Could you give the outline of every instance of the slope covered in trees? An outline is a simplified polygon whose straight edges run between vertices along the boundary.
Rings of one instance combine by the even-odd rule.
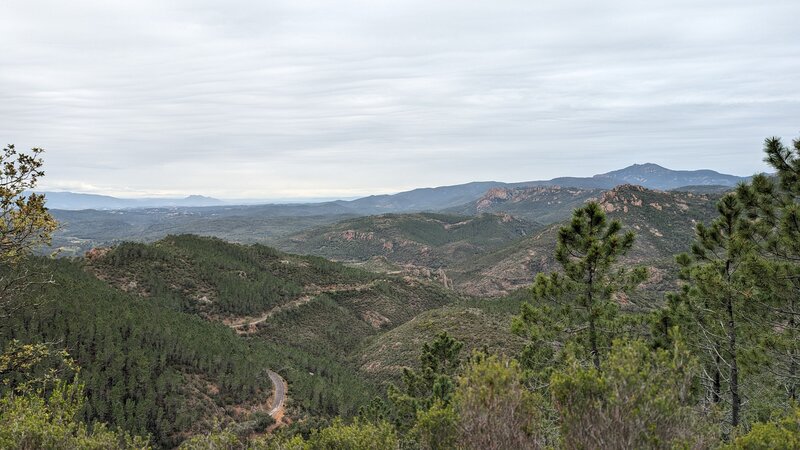
[[[486,214],[475,216],[426,213],[413,214],[391,214],[352,219],[295,234],[277,243],[281,248],[297,253],[312,254],[336,260],[355,262],[368,260],[375,257],[382,257],[393,264],[417,266],[434,270],[451,266],[461,260],[468,259],[503,246],[529,234],[541,226],[535,223],[513,218],[507,215]]]
[[[210,430],[214,420],[228,421],[239,418],[230,407],[237,405],[247,408],[263,402],[269,395],[271,384],[263,374],[271,360],[270,355],[255,352],[226,327],[164,308],[114,289],[83,271],[79,265],[63,260],[40,263],[39,269],[53,274],[53,283],[46,285],[41,295],[42,308],[17,315],[2,327],[3,345],[14,339],[26,342],[53,342],[66,349],[83,369],[80,376],[88,396],[81,415],[88,421],[98,420],[144,435],[152,435],[156,443],[167,445],[178,441],[181,434]]]

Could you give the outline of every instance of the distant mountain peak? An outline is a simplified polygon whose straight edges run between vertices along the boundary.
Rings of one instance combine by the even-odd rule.
[[[654,163],[643,163],[641,164],[634,164],[625,168],[596,175],[591,179],[602,180],[612,185],[625,184],[641,185],[649,189],[668,190],[690,185],[703,186],[712,185],[733,186],[748,178],[724,174],[709,169],[693,170],[672,170]]]
[[[190,195],[185,198],[187,200],[212,200],[217,201],[217,199],[208,196],[193,194],[194,195]]]

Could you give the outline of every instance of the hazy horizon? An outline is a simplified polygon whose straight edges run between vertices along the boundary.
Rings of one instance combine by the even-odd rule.
[[[9,0],[0,21],[0,137],[20,149],[39,147],[47,149],[41,190],[82,192],[128,198],[203,195],[221,199],[351,198],[483,180],[526,181],[566,176],[589,176],[648,161],[676,170],[708,169],[743,176],[764,170],[761,148],[764,137],[796,138],[800,132],[800,31],[796,26],[800,3],[788,0],[645,3],[627,0],[598,3],[585,0],[549,4],[538,2],[403,2],[235,1],[113,2],[91,0],[74,2]]]
[[[222,201],[229,205],[241,205],[273,203],[277,204],[290,203],[311,203],[335,201],[349,201],[376,195],[391,195],[418,189],[425,189],[455,186],[471,183],[491,183],[496,182],[508,184],[542,181],[548,181],[554,178],[571,177],[581,177],[565,174],[546,179],[536,180],[532,179],[526,180],[471,180],[458,183],[442,185],[418,186],[401,191],[374,192],[356,196],[346,197],[240,197],[217,197],[195,192],[181,194],[126,196],[121,196],[100,192],[84,192],[69,190],[53,190],[37,189],[38,192],[109,196],[124,200],[179,200],[191,197],[204,197]],[[757,171],[747,174],[733,174],[716,171],[712,168],[682,169],[675,169],[668,167],[663,167],[670,170],[684,170],[688,171],[711,170],[726,175],[731,175],[741,177],[748,177],[757,173]],[[634,163],[614,170],[619,170],[638,165],[651,164],[653,163]],[[590,174],[587,178],[596,175],[601,174]]]

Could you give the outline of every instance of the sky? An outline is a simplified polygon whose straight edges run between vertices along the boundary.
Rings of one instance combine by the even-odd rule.
[[[779,136],[789,141],[800,134],[800,0],[649,1],[633,0],[503,1],[331,0],[126,0],[3,0],[0,6],[0,140],[24,148],[46,148],[42,189],[108,194],[125,197],[202,195],[242,199],[351,197],[481,180],[526,181],[565,176],[588,176],[649,161],[674,169],[712,169],[741,176],[764,170],[761,149],[764,137]]]

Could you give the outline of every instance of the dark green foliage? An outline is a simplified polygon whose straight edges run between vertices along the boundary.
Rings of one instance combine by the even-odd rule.
[[[748,305],[744,293],[751,282],[743,268],[747,264],[753,246],[742,230],[744,223],[744,210],[738,198],[733,194],[727,194],[718,204],[719,217],[708,226],[701,223],[697,225],[697,238],[692,247],[692,255],[679,255],[677,261],[683,268],[682,277],[688,281],[682,293],[687,302],[692,318],[685,326],[692,332],[691,337],[706,361],[711,402],[719,403],[722,392],[722,370],[726,373],[731,412],[730,425],[736,427],[740,422],[742,399],[740,389],[740,362],[742,351],[743,327],[747,325],[741,321]]]
[[[174,445],[177,432],[203,426],[209,413],[221,405],[245,402],[253,398],[265,397],[270,384],[266,376],[261,376],[269,362],[261,355],[252,353],[247,345],[225,326],[208,323],[198,318],[155,306],[146,301],[116,290],[84,272],[79,265],[64,260],[36,262],[40,269],[53,274],[54,283],[46,286],[43,296],[50,301],[36,314],[26,312],[17,315],[0,328],[0,341],[4,345],[12,339],[28,342],[50,341],[66,348],[83,369],[82,376],[87,398],[81,415],[88,421],[103,421],[141,435],[151,434],[155,442],[164,445]],[[216,393],[206,392],[201,398],[189,392],[195,389],[205,392],[207,382],[219,389]]]
[[[758,261],[748,267],[754,288],[753,299],[759,304],[765,325],[777,331],[761,343],[768,355],[763,361],[786,391],[786,397],[789,402],[800,400],[800,227],[800,139],[794,140],[792,148],[786,147],[779,138],[765,139],[764,149],[766,156],[765,161],[777,171],[777,177],[762,175],[755,176],[750,184],[740,186],[736,193],[746,208],[748,219],[746,230],[751,241],[758,245]]]
[[[159,446],[171,446],[180,440],[178,433],[209,430],[216,420],[229,422],[235,419],[225,408],[234,404],[263,403],[269,395],[270,381],[263,371],[268,367],[280,371],[290,384],[290,407],[299,414],[308,413],[321,416],[352,415],[376,394],[375,388],[361,381],[354,370],[329,355],[310,354],[290,345],[291,341],[276,344],[243,340],[225,326],[207,322],[198,317],[162,307],[170,301],[164,294],[142,298],[122,292],[91,276],[76,263],[65,260],[36,262],[41,270],[53,273],[55,282],[42,293],[47,306],[37,313],[20,314],[0,325],[0,344],[5,345],[11,338],[29,342],[49,341],[69,351],[84,368],[82,375],[87,397],[81,416],[90,422],[104,421],[138,434],[150,435]],[[152,251],[147,245],[141,251]]]
[[[123,285],[135,282],[138,289],[149,295],[170,297],[178,308],[191,312],[203,312],[207,314],[240,315],[253,315],[281,305],[300,296],[307,285],[327,285],[341,283],[363,283],[375,278],[371,273],[348,268],[317,257],[299,257],[286,254],[262,245],[243,246],[230,244],[215,238],[182,235],[168,237],[152,245],[125,243],[111,250],[107,255],[92,260],[92,265],[101,275]]]
[[[432,342],[424,344],[420,358],[421,368],[417,370],[408,368],[404,369],[402,382],[400,388],[390,385],[387,393],[392,421],[399,430],[407,431],[414,427],[418,412],[427,410],[437,403],[446,407],[451,401],[455,386],[454,376],[461,363],[459,356],[464,343],[454,339],[446,333],[440,333]]]
[[[606,352],[614,334],[618,332],[614,323],[619,307],[615,295],[629,291],[645,278],[647,272],[642,268],[629,269],[618,264],[618,259],[632,249],[635,235],[629,231],[623,234],[620,221],[608,222],[605,214],[598,204],[592,202],[575,211],[571,223],[559,229],[556,250],[556,258],[564,273],[539,274],[532,287],[533,303],[523,305],[520,315],[515,318],[514,329],[517,333],[528,336],[532,341],[525,357],[529,366],[540,370],[551,365],[556,343],[568,340],[576,340],[582,343],[595,367],[600,369],[601,353]]]
[[[722,447],[726,450],[759,450],[782,449],[796,449],[800,448],[800,408],[795,408],[790,414],[779,420],[754,424],[751,430],[746,434],[739,436],[729,445]]]
[[[419,360],[420,348],[426,343],[434,340],[439,333],[444,332],[456,339],[464,342],[464,355],[476,350],[488,349],[491,353],[517,355],[524,347],[527,340],[512,333],[508,326],[512,316],[511,304],[497,305],[497,311],[493,306],[502,300],[468,300],[461,304],[434,309],[419,314],[411,320],[393,329],[367,340],[365,345],[357,351],[357,362],[361,369],[362,377],[382,383],[400,383],[404,367],[419,369],[423,366]],[[519,302],[513,302],[514,313],[519,312]]]
[[[80,368],[66,351],[57,349],[47,344],[26,344],[13,340],[7,344],[0,355],[0,445],[4,449],[109,449],[113,448],[128,449],[141,449],[150,448],[146,438],[132,436],[120,431],[109,431],[105,423],[86,424],[80,416],[86,401],[83,384],[79,380]]]
[[[609,449],[651,448],[656,449],[689,448],[706,448],[711,440],[707,433],[703,417],[695,406],[693,383],[696,366],[690,354],[680,343],[673,349],[652,351],[645,342],[635,340],[626,342],[617,341],[599,369],[593,367],[587,368],[573,358],[565,370],[554,374],[551,379],[551,389],[555,406],[560,416],[561,436],[564,448],[592,448],[596,446]]]
[[[95,423],[91,427],[81,420],[80,413],[84,404],[80,383],[59,382],[46,394],[30,392],[20,395],[6,395],[0,398],[0,448],[12,450],[22,450],[35,449],[40,450],[131,449],[150,449],[145,438],[132,436],[117,430],[109,430],[105,424]]]

